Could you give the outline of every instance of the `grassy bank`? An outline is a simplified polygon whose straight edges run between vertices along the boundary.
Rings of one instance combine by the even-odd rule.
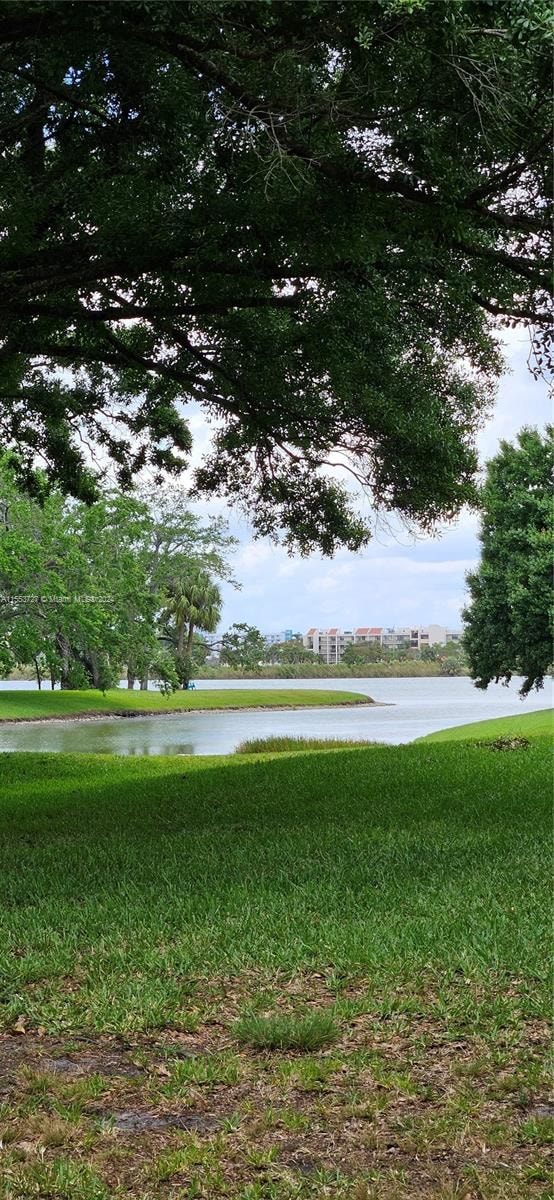
[[[551,738],[554,731],[554,710],[545,707],[545,709],[513,716],[490,719],[438,731],[418,740],[429,742],[444,742],[506,738],[527,738],[539,736]]]
[[[464,741],[219,759],[128,758],[12,754],[0,756],[0,905],[2,909],[0,1071],[7,1082],[0,1102],[1,1200],[199,1200],[321,1200],[547,1199],[550,1178],[545,1153],[550,1113],[543,1061],[548,1035],[550,754],[538,724],[527,729],[528,747],[500,754]]]
[[[169,712],[253,708],[291,708],[365,704],[373,703],[368,697],[347,691],[299,690],[274,689],[266,691],[260,690],[183,691],[164,696],[155,692],[127,691],[119,688],[105,693],[93,690],[73,691],[35,691],[23,689],[18,691],[0,690],[0,720],[62,719],[82,716],[160,714]]]
[[[416,744],[422,742],[483,741],[489,744],[498,743],[498,749],[521,748],[516,745],[510,746],[514,739],[527,741],[535,736],[551,737],[554,729],[554,710],[546,709],[535,712],[472,723],[439,731],[416,740]],[[366,748],[380,743],[366,740],[298,737],[284,735],[245,740],[236,747],[235,754],[270,754],[353,748]]]

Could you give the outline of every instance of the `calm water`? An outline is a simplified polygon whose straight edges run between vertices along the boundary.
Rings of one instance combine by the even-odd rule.
[[[269,689],[273,688],[343,690],[367,694],[391,707],[361,708],[335,708],[283,711],[201,712],[163,716],[89,722],[0,726],[0,750],[102,752],[126,755],[227,754],[246,738],[282,735],[367,739],[391,743],[404,743],[439,729],[492,717],[521,713],[548,707],[552,702],[552,682],[525,701],[519,700],[517,681],[508,688],[494,684],[485,692],[478,691],[466,677],[447,678],[358,679],[198,681],[197,689]],[[30,683],[0,683],[1,687],[31,687]]]

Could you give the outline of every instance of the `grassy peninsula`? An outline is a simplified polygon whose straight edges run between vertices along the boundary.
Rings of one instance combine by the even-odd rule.
[[[104,715],[125,716],[225,709],[262,708],[270,709],[373,704],[372,700],[364,695],[343,691],[277,689],[264,691],[260,689],[179,691],[167,696],[154,692],[114,689],[104,693],[92,690],[72,691],[41,691],[22,689],[0,691],[0,722],[8,720],[73,719],[78,717]]]

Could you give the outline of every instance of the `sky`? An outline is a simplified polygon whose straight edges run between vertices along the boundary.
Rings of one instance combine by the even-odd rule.
[[[196,512],[223,512],[240,544],[233,560],[234,577],[243,585],[240,591],[225,583],[222,588],[224,602],[220,629],[225,629],[235,622],[246,622],[268,633],[289,629],[303,633],[310,627],[336,626],[347,629],[365,625],[416,625],[434,622],[458,629],[464,601],[466,572],[475,566],[479,559],[478,517],[465,509],[455,523],[442,526],[438,536],[413,539],[402,529],[397,534],[377,532],[366,549],[357,553],[341,550],[330,560],[316,554],[308,558],[291,557],[286,550],[265,539],[254,540],[246,518],[220,505],[197,505]],[[545,384],[532,378],[527,365],[529,343],[526,331],[516,330],[509,334],[505,349],[508,370],[500,381],[494,413],[479,436],[479,451],[482,464],[496,452],[500,439],[512,440],[523,425],[543,427],[552,417]],[[208,436],[200,413],[193,415],[191,424],[198,451]]]

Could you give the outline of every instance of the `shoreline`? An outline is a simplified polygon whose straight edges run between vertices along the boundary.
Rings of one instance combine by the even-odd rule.
[[[219,708],[214,707],[164,710],[157,709],[131,710],[116,712],[100,712],[96,711],[50,716],[0,718],[0,726],[18,724],[69,723],[77,721],[91,722],[109,720],[139,719],[143,717],[173,717],[232,712],[299,711],[315,711],[338,708],[391,707],[391,703],[368,700],[352,701],[339,701],[335,704],[309,705],[290,704],[227,706]]]

